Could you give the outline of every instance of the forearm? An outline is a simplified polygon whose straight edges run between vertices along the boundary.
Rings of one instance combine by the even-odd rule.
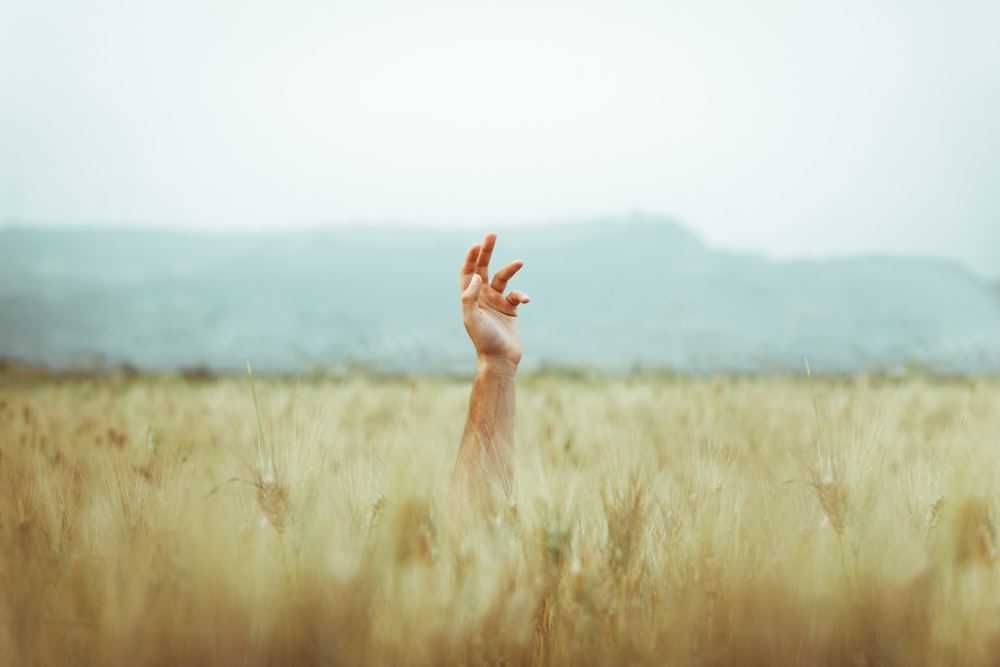
[[[468,488],[488,486],[501,488],[506,495],[510,495],[513,472],[514,425],[515,413],[515,380],[517,364],[505,359],[489,359],[479,358],[470,400],[469,411],[454,473],[454,481]]]

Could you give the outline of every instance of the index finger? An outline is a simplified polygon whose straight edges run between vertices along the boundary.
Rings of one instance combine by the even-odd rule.
[[[481,245],[477,243],[472,246],[469,250],[462,265],[460,273],[460,287],[463,292],[466,289],[471,281],[472,276],[476,273],[476,265],[481,249]]]

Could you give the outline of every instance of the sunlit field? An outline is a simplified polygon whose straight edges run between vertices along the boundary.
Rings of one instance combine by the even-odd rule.
[[[1000,498],[1000,380],[782,377],[689,379],[655,375],[614,379],[575,374],[523,374],[519,381],[515,496],[496,516],[476,516],[449,489],[449,477],[463,428],[470,387],[469,379],[255,376],[256,409],[248,377],[107,374],[59,375],[7,366],[0,374],[0,665],[980,665],[1000,662],[1000,605],[993,510]],[[259,455],[258,412],[274,475]]]

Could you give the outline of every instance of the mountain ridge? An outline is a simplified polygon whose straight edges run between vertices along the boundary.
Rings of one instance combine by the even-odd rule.
[[[248,357],[259,367],[291,371],[313,366],[336,368],[355,362],[406,372],[465,369],[472,351],[461,327],[456,273],[465,251],[478,235],[463,229],[378,226],[221,235],[192,232],[0,230],[0,356],[58,366],[78,365],[94,358],[151,369],[189,366],[238,369]],[[532,296],[520,319],[525,341],[525,365],[586,365],[617,372],[642,365],[695,372],[753,372],[799,368],[807,354],[815,369],[850,372],[918,364],[953,372],[1000,372],[1000,286],[987,284],[959,263],[932,259],[866,256],[819,260],[776,261],[762,256],[715,249],[682,225],[665,218],[635,216],[533,227],[501,228],[493,268],[518,257],[526,264],[512,284]]]

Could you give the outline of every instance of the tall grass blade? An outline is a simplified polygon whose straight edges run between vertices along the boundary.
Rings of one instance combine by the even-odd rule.
[[[825,479],[832,477],[832,461],[825,461],[823,455],[821,441],[822,429],[817,400],[815,390],[815,386],[808,357],[804,356],[803,358],[810,387],[812,404],[817,428],[816,442],[819,470],[822,478]]]
[[[251,365],[248,359],[247,364],[247,369],[257,421],[258,429],[258,449],[261,462],[261,473],[265,482],[273,481],[274,477],[271,462],[270,452],[263,429],[255,388]]]

